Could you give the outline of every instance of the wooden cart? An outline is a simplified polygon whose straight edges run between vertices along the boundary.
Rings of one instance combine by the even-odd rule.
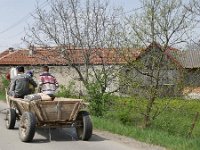
[[[77,137],[82,140],[89,140],[92,134],[92,124],[89,113],[86,111],[84,111],[85,105],[81,99],[58,98],[55,98],[55,100],[34,100],[30,101],[25,99],[11,97],[7,96],[7,103],[9,107],[6,114],[6,125],[7,129],[13,129],[17,120],[20,120],[19,127],[19,135],[22,142],[28,142],[32,141],[35,133],[35,129],[38,127],[47,127],[51,128],[64,127],[75,127],[77,133]]]

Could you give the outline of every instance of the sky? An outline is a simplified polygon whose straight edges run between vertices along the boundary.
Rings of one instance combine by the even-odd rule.
[[[26,48],[27,46],[23,41],[22,39],[25,35],[25,30],[23,29],[27,28],[28,24],[30,24],[33,22],[33,18],[31,17],[31,13],[34,13],[37,3],[41,6],[45,8],[46,5],[48,5],[48,0],[0,0],[0,7],[1,5],[0,14],[0,51],[6,50],[10,47],[12,47],[16,49],[21,48]],[[117,7],[121,6],[124,8],[125,12],[129,12],[129,11],[139,7],[139,0],[110,0],[110,4],[115,7]]]

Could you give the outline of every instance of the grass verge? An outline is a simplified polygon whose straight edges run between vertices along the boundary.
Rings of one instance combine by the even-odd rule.
[[[151,144],[159,145],[168,149],[177,150],[199,150],[200,144],[200,138],[190,138],[172,135],[167,132],[157,130],[153,129],[145,129],[139,128],[132,126],[125,125],[117,121],[110,120],[102,118],[94,117],[93,115],[92,119],[94,124],[94,128],[111,132],[112,133],[113,133],[126,136],[131,137],[137,140]]]
[[[0,100],[6,100],[6,98],[5,93],[1,92],[0,93]]]

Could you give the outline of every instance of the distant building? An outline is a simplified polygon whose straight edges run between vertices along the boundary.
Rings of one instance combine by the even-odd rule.
[[[182,88],[183,92],[188,90],[183,89],[200,88],[200,74],[199,70],[200,66],[200,51],[182,51],[172,48],[168,47],[163,51],[161,46],[157,43],[153,43],[144,49],[133,49],[132,48],[130,52],[129,49],[125,49],[123,54],[115,49],[93,49],[89,60],[88,64],[101,68],[102,65],[110,66],[125,66],[129,60],[134,61],[139,61],[146,65],[146,69],[150,69],[148,67],[148,63],[151,63],[150,56],[160,57],[162,52],[164,57],[162,65],[162,69],[163,79],[159,84],[162,89],[163,87],[163,92],[161,96],[176,96],[181,94],[177,92],[177,82],[182,82],[184,87]],[[84,68],[85,61],[84,56],[86,49],[82,49],[71,47],[66,48],[62,50],[61,48],[57,47],[36,47],[32,46],[27,49],[23,49],[15,50],[11,48],[0,53],[0,74],[5,75],[8,70],[12,67],[21,65],[25,66],[25,70],[34,69],[35,71],[35,76],[37,79],[41,71],[41,65],[50,65],[50,70],[55,76],[60,84],[67,85],[74,80],[77,92],[84,89],[82,84],[76,71],[69,66],[75,65]],[[123,72],[134,75],[138,80],[143,80],[143,84],[141,84],[140,88],[148,88],[148,84],[149,80],[148,76],[144,75],[137,77],[137,71],[133,70],[128,70],[124,67]],[[117,87],[121,86],[120,80],[118,79],[109,82],[112,82],[108,88],[108,90],[112,90]],[[128,86],[123,86],[120,91],[123,93],[128,90]],[[135,92],[139,92],[141,91],[136,89]]]

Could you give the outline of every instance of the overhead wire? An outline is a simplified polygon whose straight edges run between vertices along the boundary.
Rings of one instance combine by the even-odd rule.
[[[7,28],[0,32],[0,34],[2,34],[12,29],[23,22],[23,21],[28,19],[29,17],[29,15],[26,15],[26,16],[16,22]]]
[[[28,20],[32,15],[34,13],[38,10],[37,9],[36,7],[34,10],[30,12],[22,18],[5,29],[1,31],[0,30],[0,34],[3,34],[13,29],[22,23]],[[24,33],[25,31],[24,29],[19,32],[13,35],[9,35],[9,37],[5,37],[4,35],[4,39],[11,39],[20,35]],[[48,2],[48,0],[45,0],[43,3],[39,4],[37,5],[39,5],[38,8],[43,8],[47,6]],[[1,45],[0,46],[1,47],[9,47],[10,45],[9,46]],[[21,45],[21,43],[17,45],[19,46],[17,47],[21,47],[18,45]],[[11,45],[15,45],[17,44],[13,44]]]
[[[120,16],[121,15],[127,14],[132,12],[137,11],[145,7],[142,7],[144,6],[136,8],[130,10],[116,15],[116,17]]]
[[[16,22],[11,25],[5,29],[1,31],[0,30],[0,34],[2,34],[14,28],[25,21],[31,17],[31,14],[35,12],[36,10],[35,8],[33,11],[29,13],[25,16]],[[46,0],[38,7],[43,8],[47,5],[45,4],[48,4],[48,0]]]
[[[11,30],[27,20],[32,16],[32,14],[36,12],[37,10],[37,8],[35,9],[31,12],[26,15],[22,18],[5,29],[1,31],[0,30],[0,34],[6,33],[7,32]],[[117,17],[121,15],[126,14],[142,9],[144,7],[138,7],[140,8],[135,8],[130,10],[116,15],[116,17]],[[46,7],[49,1],[50,0],[46,0],[38,6],[38,8],[42,8]],[[16,34],[12,36],[7,37],[8,39],[9,37],[9,39],[17,36],[23,33],[24,32],[26,31],[23,30],[21,31]]]
[[[31,14],[35,12],[37,9],[35,9],[30,13],[29,13],[25,16],[16,22],[5,29],[1,31],[0,30],[0,34],[2,34],[14,28],[22,23],[31,17]],[[138,7],[140,8],[136,8],[122,13],[120,14],[115,15],[118,16],[129,13],[136,11],[143,8],[144,7]],[[43,8],[47,5],[45,4],[48,4],[48,0],[46,0],[38,7]],[[20,34],[22,32],[21,30]]]

